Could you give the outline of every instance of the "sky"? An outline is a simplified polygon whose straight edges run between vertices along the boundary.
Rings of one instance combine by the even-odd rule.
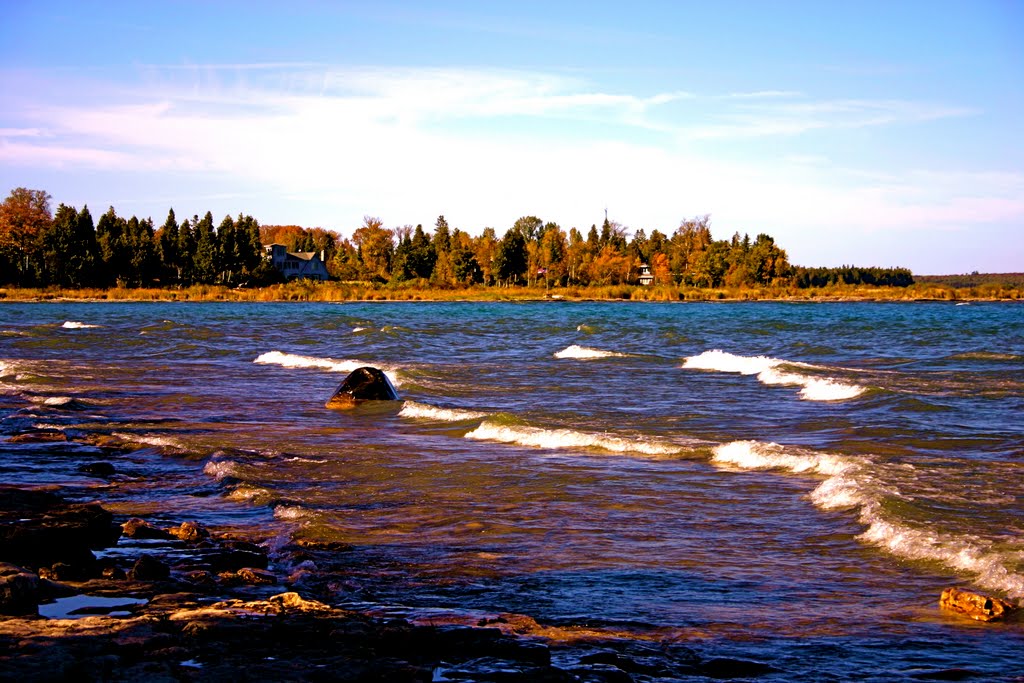
[[[684,219],[710,214],[713,237],[769,233],[798,266],[907,266],[917,274],[1024,271],[1024,1],[839,2],[734,1],[534,2],[309,2],[61,2],[0,0],[0,194],[18,187],[46,190],[59,203],[162,221],[171,207],[181,216],[251,214],[261,223],[324,227],[348,236],[371,215],[390,227],[421,224],[432,230],[438,216],[474,236],[490,226],[501,236],[520,216],[532,215],[584,233],[607,216],[627,229],[672,233]]]

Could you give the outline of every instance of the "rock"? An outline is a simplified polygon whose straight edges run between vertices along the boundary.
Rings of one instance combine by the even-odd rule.
[[[10,436],[8,440],[11,443],[38,443],[61,442],[67,442],[67,437],[63,431],[55,430],[32,430],[34,431],[24,432]]]
[[[113,515],[95,503],[69,503],[59,496],[45,491],[24,490],[0,485],[0,561],[8,561],[32,570],[62,562],[73,566],[87,568],[96,561],[91,551],[114,545],[123,530],[113,522]]]
[[[173,538],[170,532],[159,528],[140,518],[132,518],[122,524],[123,534],[125,537],[138,539],[155,539],[168,540]]]
[[[944,590],[940,598],[940,606],[944,609],[963,614],[975,620],[986,622],[1002,619],[1015,611],[1017,607],[1007,602],[995,597],[951,587]]]
[[[97,571],[95,566],[72,565],[62,562],[56,562],[49,568],[43,567],[39,568],[39,577],[46,580],[62,582],[65,581],[84,581],[93,577]]]
[[[116,472],[114,466],[110,463],[105,461],[86,464],[79,467],[77,471],[95,477],[106,478],[113,476]]]
[[[265,554],[243,550],[223,550],[209,553],[203,558],[213,571],[218,573],[236,571],[243,568],[250,567],[265,569],[269,563]]]
[[[152,581],[165,580],[170,577],[170,568],[163,562],[150,555],[142,555],[128,573],[128,578],[138,581]]]
[[[248,567],[244,567],[235,572],[230,572],[221,574],[221,579],[228,583],[233,583],[249,585],[273,585],[277,584],[277,579],[275,575],[267,570]]]
[[[384,372],[377,368],[369,367],[360,367],[349,374],[326,404],[327,408],[339,408],[343,409],[352,408],[360,402],[370,400],[399,400],[398,394]]]
[[[39,595],[39,581],[37,576],[17,566],[5,563],[0,563],[0,614],[12,615],[37,614]]]
[[[194,543],[210,537],[210,533],[202,526],[195,522],[188,521],[182,523],[179,527],[168,529],[167,532],[172,536],[186,542]]]

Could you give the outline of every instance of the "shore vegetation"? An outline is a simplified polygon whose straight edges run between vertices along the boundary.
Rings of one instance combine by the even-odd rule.
[[[687,218],[671,231],[629,229],[606,218],[600,226],[567,229],[534,216],[520,217],[501,237],[493,227],[484,227],[476,237],[452,226],[440,215],[430,231],[421,225],[386,228],[382,220],[368,215],[349,239],[329,230],[291,225],[261,225],[249,214],[227,215],[217,224],[211,212],[179,220],[172,208],[158,228],[151,218],[121,217],[112,206],[95,221],[88,207],[76,208],[61,203],[53,213],[48,192],[23,188],[14,189],[0,205],[0,299],[18,300],[346,301],[355,300],[627,300],[640,301],[1021,299],[1024,275],[918,276],[901,267],[810,267],[791,265],[786,251],[768,234],[734,234],[728,239],[712,239],[709,215]],[[270,243],[320,258],[326,266],[328,282],[288,281],[266,255]]]

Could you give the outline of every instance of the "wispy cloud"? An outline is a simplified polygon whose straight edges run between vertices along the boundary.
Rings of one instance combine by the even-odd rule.
[[[875,169],[850,170],[828,155],[787,143],[809,133],[904,125],[971,116],[973,108],[940,103],[856,98],[817,98],[805,93],[772,89],[706,94],[672,90],[646,93],[611,92],[583,79],[560,74],[478,69],[338,68],[290,63],[159,68],[141,67],[139,81],[120,88],[101,83],[104,97],[56,100],[54,83],[0,106],[0,163],[12,167],[188,174],[209,178],[209,196],[294,198],[277,220],[304,220],[287,212],[320,212],[309,223],[349,229],[368,211],[398,223],[422,221],[443,212],[465,229],[507,225],[525,212],[573,226],[610,204],[629,225],[670,230],[683,216],[711,212],[723,230],[769,230],[785,244],[786,234],[821,231],[821,226],[863,233],[865,228],[903,230],[937,223],[954,228],[984,221],[1024,219],[1024,182],[1019,174],[962,173],[953,178],[934,173],[901,171],[895,181]],[[783,142],[777,155],[721,158],[715,144],[773,137]]]

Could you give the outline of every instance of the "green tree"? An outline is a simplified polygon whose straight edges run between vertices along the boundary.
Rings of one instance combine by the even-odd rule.
[[[193,226],[199,223],[198,218],[195,215],[191,224],[187,218],[181,222],[178,232],[178,242],[177,281],[182,285],[188,286],[195,283],[195,275],[194,262],[196,250],[196,240]]]
[[[527,254],[526,239],[520,230],[510,229],[499,243],[493,262],[494,273],[497,280],[506,284],[517,284],[521,278],[525,275],[527,267]]]
[[[208,211],[202,219],[197,221],[194,229],[195,239],[195,244],[192,262],[193,278],[195,283],[204,284],[213,284],[217,276],[218,246],[216,234],[214,230],[212,213]]]
[[[179,226],[173,208],[171,208],[164,223],[157,231],[155,236],[157,255],[161,263],[160,274],[161,281],[167,284],[179,282],[180,264],[179,241]]]

